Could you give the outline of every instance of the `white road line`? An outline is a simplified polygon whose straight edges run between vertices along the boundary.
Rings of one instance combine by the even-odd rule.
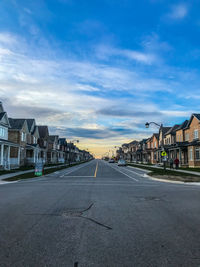
[[[95,177],[93,176],[66,176],[69,178],[73,177],[71,178],[76,177],[87,177],[85,178],[90,177]]]
[[[125,170],[126,170],[133,173],[137,174],[139,176],[144,177],[144,174],[141,174],[134,171],[130,170],[126,168]]]
[[[71,173],[80,169],[89,165],[90,164],[92,163],[90,161],[89,163],[85,165],[78,168],[77,168],[65,173],[59,177],[63,177]]]
[[[138,180],[132,177],[125,173],[124,173],[118,169],[111,166],[110,167],[119,172],[123,174],[133,180],[137,181],[138,183]]]

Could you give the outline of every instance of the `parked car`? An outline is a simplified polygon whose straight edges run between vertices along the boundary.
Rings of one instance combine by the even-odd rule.
[[[115,160],[114,159],[110,159],[109,162],[110,163],[115,163]]]
[[[126,161],[122,159],[121,158],[118,162],[118,166],[126,166]]]

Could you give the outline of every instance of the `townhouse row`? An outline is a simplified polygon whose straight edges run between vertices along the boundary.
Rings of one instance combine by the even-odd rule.
[[[123,144],[117,151],[117,156],[125,159],[125,160],[133,162],[150,163],[152,164],[161,163],[163,159],[161,155],[162,151],[166,151],[167,155],[167,160],[179,158],[180,166],[185,167],[200,167],[200,114],[192,114],[189,120],[185,120],[183,123],[179,125],[177,124],[171,127],[167,127],[161,126],[158,133],[154,133],[150,138],[139,141],[133,141],[127,144]]]
[[[37,125],[35,119],[23,119],[9,118],[3,107],[2,101],[0,104],[0,169],[4,169],[17,168],[21,166],[35,165],[37,162],[41,162],[45,164],[51,164],[73,162],[88,160],[93,157],[91,155],[88,151],[78,149],[73,143],[66,141],[66,138],[61,138],[57,135],[50,135],[49,132],[48,126],[44,125]]]

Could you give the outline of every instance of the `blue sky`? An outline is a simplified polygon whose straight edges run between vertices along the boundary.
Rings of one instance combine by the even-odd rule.
[[[131,0],[37,0],[33,1],[17,0],[2,0],[0,6],[0,97],[9,116],[16,117],[35,117],[39,124],[48,124],[52,134],[56,133],[71,139],[79,138],[81,146],[89,149],[99,155],[116,145],[135,139],[139,140],[148,136],[157,129],[153,128],[146,130],[143,123],[152,120],[163,123],[168,126],[181,122],[195,112],[200,112],[199,102],[200,70],[200,8],[199,1]]]

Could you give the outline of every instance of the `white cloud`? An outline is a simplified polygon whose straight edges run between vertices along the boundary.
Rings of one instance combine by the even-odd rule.
[[[180,87],[179,83],[166,79],[170,71],[166,68],[159,69],[158,73],[149,72],[145,72],[143,66],[149,68],[148,64],[152,64],[159,60],[155,52],[157,49],[149,50],[149,44],[143,47],[144,52],[140,52],[120,49],[105,50],[105,54],[110,52],[109,56],[120,56],[122,60],[119,64],[114,63],[90,60],[85,61],[71,57],[62,57],[49,56],[51,51],[48,51],[48,55],[32,56],[32,51],[34,51],[34,45],[29,46],[24,40],[10,34],[0,34],[0,56],[1,60],[0,69],[0,99],[5,102],[5,106],[9,116],[20,117],[26,116],[30,117],[34,116],[39,124],[45,123],[51,126],[63,127],[67,126],[92,130],[103,130],[107,127],[121,127],[127,130],[114,136],[109,137],[110,144],[120,142],[122,144],[124,139],[130,139],[146,137],[143,128],[146,119],[147,113],[151,114],[152,120],[162,120],[163,122],[170,118],[187,116],[189,111],[183,112],[170,109],[170,103],[161,114],[158,104],[161,101],[156,97],[157,104],[152,104],[152,97],[158,94],[166,95],[181,88],[182,95],[189,89]],[[123,116],[108,116],[96,113],[99,110],[109,110],[109,107],[115,107],[124,111]],[[145,64],[131,65],[127,64],[127,59]],[[178,76],[178,71],[173,68],[172,74],[181,79],[184,73]],[[97,140],[99,147],[106,143],[102,140]],[[89,139],[82,137],[82,141],[89,143]],[[131,133],[131,127],[137,131]],[[191,78],[197,80],[198,75]],[[137,115],[141,112],[144,116]],[[42,53],[46,50],[42,47]]]
[[[169,12],[167,16],[169,17],[169,18],[177,20],[182,19],[187,16],[188,12],[188,6],[184,4],[180,4],[176,5],[173,5],[171,8],[170,14]]]
[[[153,53],[149,53],[148,51],[144,51],[144,52],[126,49],[122,49],[116,48],[109,46],[101,45],[95,48],[96,52],[96,56],[101,59],[106,59],[110,57],[116,56],[129,59],[129,60],[141,63],[141,64],[145,64],[150,65],[158,62],[159,60],[159,59],[157,55]]]
[[[16,39],[15,36],[5,32],[1,32],[3,33],[0,33],[0,43],[8,45],[8,44],[12,44],[16,43]]]

